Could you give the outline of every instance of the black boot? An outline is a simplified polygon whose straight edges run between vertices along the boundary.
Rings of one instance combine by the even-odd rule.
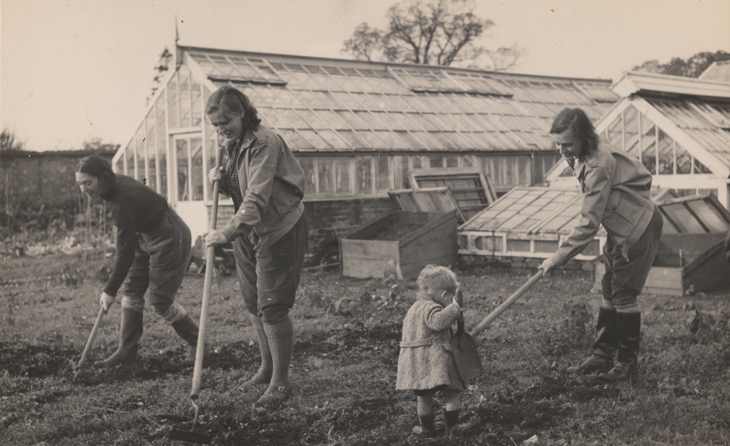
[[[446,427],[446,436],[450,437],[457,433],[458,426],[459,426],[458,422],[460,410],[454,410],[452,411],[446,411],[444,412]]]
[[[636,377],[638,370],[638,354],[640,341],[641,313],[617,313],[617,329],[618,349],[617,364],[609,371],[599,376],[602,380],[614,382],[617,381],[628,381]]]
[[[143,332],[143,313],[128,309],[123,309],[120,333],[120,342],[118,348],[110,357],[103,361],[94,362],[94,367],[101,368],[108,368],[113,367],[119,364],[135,362],[138,349],[138,342]]]
[[[571,373],[584,374],[603,373],[607,372],[613,368],[613,355],[617,347],[617,313],[615,309],[600,307],[599,312],[596,330],[596,336],[593,347],[593,355],[577,367],[569,367],[567,371]]]
[[[419,415],[419,425],[415,426],[412,431],[417,434],[430,437],[435,434],[435,429],[434,425],[435,417],[434,415]]]
[[[182,362],[181,365],[185,367],[193,366],[195,362],[199,330],[197,325],[188,313],[184,318],[171,324],[176,332],[188,345],[186,356]],[[204,349],[204,354],[207,353],[207,348]]]

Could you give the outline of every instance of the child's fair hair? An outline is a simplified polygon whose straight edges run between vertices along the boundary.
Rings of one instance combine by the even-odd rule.
[[[455,273],[446,267],[433,265],[427,265],[420,273],[418,277],[417,282],[421,291],[426,291],[426,287],[430,288],[430,290],[443,290],[454,291],[459,285]],[[430,296],[433,297],[440,297],[438,296]]]

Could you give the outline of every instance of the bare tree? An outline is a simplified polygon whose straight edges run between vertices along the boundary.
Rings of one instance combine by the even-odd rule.
[[[439,0],[428,3],[421,1],[408,0],[391,7],[387,13],[388,23],[388,30],[381,30],[364,23],[359,25],[350,39],[345,41],[343,52],[350,54],[359,60],[441,65],[446,66],[464,66],[497,70],[506,70],[516,65],[522,51],[515,46],[491,50],[476,44],[477,39],[494,24],[491,20],[478,18],[473,12],[473,3],[467,0]]]
[[[24,149],[24,143],[16,139],[15,132],[4,128],[0,134],[0,151],[15,150],[19,151]]]

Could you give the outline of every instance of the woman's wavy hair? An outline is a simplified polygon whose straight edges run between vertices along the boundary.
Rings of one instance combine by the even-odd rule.
[[[116,183],[116,176],[110,163],[105,159],[95,155],[90,155],[81,159],[77,166],[75,171],[93,176],[99,181],[102,191],[101,196],[104,197]]]
[[[554,120],[549,134],[559,134],[569,129],[571,129],[580,142],[583,149],[580,156],[584,156],[589,153],[593,152],[598,149],[599,137],[592,123],[584,111],[579,108],[565,108],[558,114]]]
[[[252,104],[248,97],[239,90],[231,86],[223,86],[211,94],[206,105],[206,120],[210,124],[209,117],[211,115],[220,112],[229,117],[237,115],[244,114],[243,123],[244,129],[255,129],[262,121],[258,117],[256,108]]]

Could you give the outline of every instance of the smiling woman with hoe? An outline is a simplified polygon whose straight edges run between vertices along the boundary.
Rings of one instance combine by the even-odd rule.
[[[592,123],[581,109],[564,109],[555,118],[550,133],[556,147],[577,175],[583,195],[580,221],[556,252],[539,267],[545,274],[580,253],[594,238],[601,224],[608,234],[603,249],[605,274],[602,280],[603,299],[597,321],[597,330],[592,356],[577,367],[568,368],[569,372],[584,374],[598,373],[600,378],[607,381],[627,381],[637,372],[641,317],[637,297],[643,288],[657,251],[663,224],[663,219],[657,207],[650,199],[652,176],[640,161],[625,153],[600,142]],[[615,366],[613,355],[618,350]]]
[[[107,360],[95,363],[94,367],[110,367],[135,361],[139,342],[143,332],[144,295],[149,290],[149,300],[153,310],[172,326],[176,332],[188,345],[187,353],[182,365],[189,366],[194,364],[198,333],[198,327],[186,310],[174,300],[189,262],[191,251],[191,234],[189,228],[169,206],[165,198],[135,179],[113,172],[110,164],[101,157],[89,156],[82,159],[76,169],[76,181],[83,192],[91,198],[101,198],[111,205],[113,222],[117,230],[116,244],[117,254],[113,270],[98,302],[105,313],[115,301],[115,297],[126,277],[122,308],[122,316],[119,347]]]
[[[268,383],[268,388],[256,403],[262,405],[282,402],[292,394],[292,387],[289,377],[289,367],[293,349],[293,324],[288,312],[293,306],[303,267],[308,231],[302,200],[304,193],[304,173],[283,139],[271,130],[261,125],[256,110],[247,97],[235,88],[226,86],[213,93],[207,102],[206,117],[209,123],[218,129],[229,158],[225,168],[211,170],[209,176],[211,183],[219,180],[220,191],[233,199],[235,214],[224,228],[208,232],[204,238],[208,246],[232,242],[242,296],[258,338],[262,364],[253,376],[241,386],[245,389]]]

